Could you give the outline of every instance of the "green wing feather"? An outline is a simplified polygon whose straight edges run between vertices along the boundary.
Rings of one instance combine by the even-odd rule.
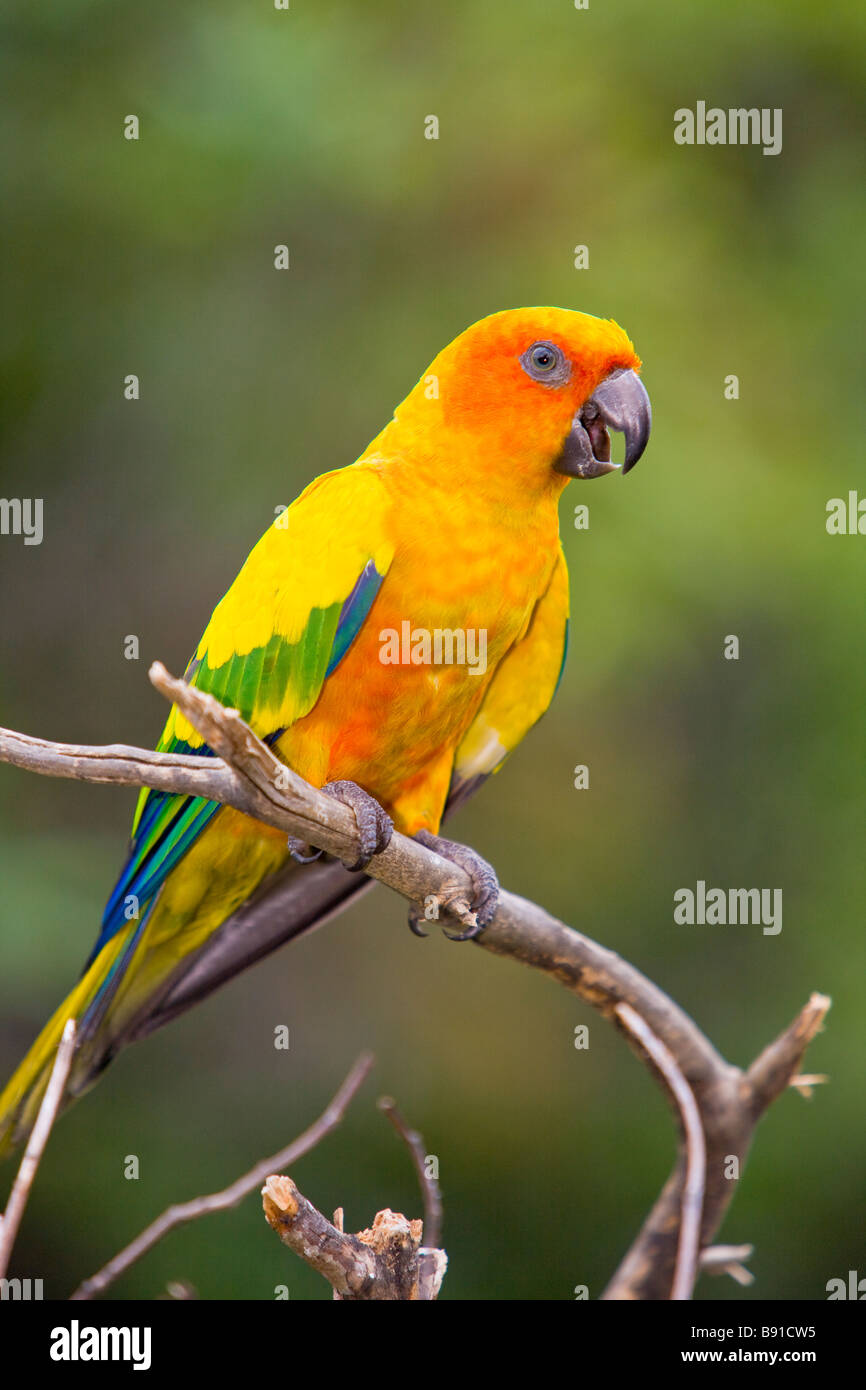
[[[286,513],[273,525],[252,552],[235,583],[218,606],[184,678],[239,713],[265,741],[274,742],[289,725],[312,709],[324,684],[348,650],[363,625],[390,564],[394,549],[382,535],[382,497],[376,476],[352,468],[318,478]],[[101,932],[87,962],[88,966],[114,934],[135,925],[139,931],[163,883],[220,808],[218,802],[144,789],[134,815],[130,853],[106,907]],[[161,751],[209,755],[211,751],[174,706],[158,746]]]

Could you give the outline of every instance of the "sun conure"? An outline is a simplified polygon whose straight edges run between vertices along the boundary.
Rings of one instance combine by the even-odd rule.
[[[298,774],[347,802],[355,811],[363,847],[359,867],[387,843],[393,825],[462,863],[470,870],[480,931],[495,912],[498,889],[493,871],[477,855],[436,835],[444,815],[493,774],[548,707],[563,666],[568,616],[567,574],[558,532],[558,499],[570,478],[592,478],[613,470],[607,426],[625,433],[625,473],[645,450],[651,413],[632,342],[616,323],[557,307],[499,312],[471,326],[442,351],[356,463],[316,478],[261,538],[211,618],[184,678],[234,708]],[[79,983],[54,1015],[0,1097],[0,1144],[8,1148],[30,1131],[66,1018],[78,1019],[79,1039],[67,1090],[70,1097],[85,1091],[121,1046],[152,1031],[276,946],[321,922],[370,881],[337,862],[318,859],[280,832],[226,807],[189,796],[144,790],[138,801],[128,858],[106,907],[102,928]],[[174,707],[158,746],[164,750],[208,754],[201,738]],[[260,888],[275,897],[267,928],[245,933],[244,903]],[[485,661],[460,661],[459,633]]]

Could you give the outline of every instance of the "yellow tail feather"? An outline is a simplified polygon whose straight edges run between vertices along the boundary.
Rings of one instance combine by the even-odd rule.
[[[28,1136],[34,1124],[51,1072],[64,1027],[69,1017],[79,1021],[127,940],[127,933],[120,932],[108,942],[85,974],[44,1028],[0,1095],[0,1156],[7,1154]],[[75,1089],[68,1083],[67,1096]]]

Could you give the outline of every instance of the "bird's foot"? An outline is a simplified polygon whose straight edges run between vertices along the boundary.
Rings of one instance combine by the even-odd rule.
[[[360,855],[354,863],[344,865],[350,871],[359,871],[366,868],[374,854],[380,853],[389,845],[393,831],[393,822],[378,802],[354,782],[347,780],[338,780],[324,784],[320,791],[333,797],[351,809],[355,817],[360,841]],[[322,849],[315,850],[306,842],[298,837],[290,836],[287,841],[290,855],[298,864],[309,864],[319,859],[323,853]]]
[[[359,871],[366,868],[374,854],[380,853],[389,845],[393,830],[393,822],[378,802],[354,782],[347,780],[339,780],[324,784],[320,791],[333,797],[351,809],[355,817],[360,841],[360,855],[354,863],[344,865],[350,872]],[[297,837],[289,836],[287,842],[291,857],[299,864],[309,864],[319,859],[323,853],[322,849],[315,850],[306,842]]]
[[[463,941],[477,937],[493,918],[499,901],[499,885],[496,873],[490,864],[468,846],[437,836],[423,829],[413,837],[421,844],[464,869],[472,883],[472,898],[469,904],[453,902],[448,908],[467,925],[467,929],[459,934],[444,933],[451,941]],[[409,913],[409,925],[414,934],[422,937],[428,935],[421,927],[421,922],[438,919],[439,900],[434,898],[425,908],[413,904]]]
[[[340,780],[324,784],[321,790],[351,809],[355,817],[360,843],[360,852],[356,862],[344,866],[353,873],[365,869],[374,855],[383,852],[390,842],[393,832],[393,822],[378,801],[353,781]]]

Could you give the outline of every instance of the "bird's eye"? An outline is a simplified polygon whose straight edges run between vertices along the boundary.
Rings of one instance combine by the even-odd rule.
[[[543,341],[532,345],[521,355],[520,363],[529,376],[548,385],[555,386],[562,385],[570,377],[570,364],[560,348],[551,342]]]

